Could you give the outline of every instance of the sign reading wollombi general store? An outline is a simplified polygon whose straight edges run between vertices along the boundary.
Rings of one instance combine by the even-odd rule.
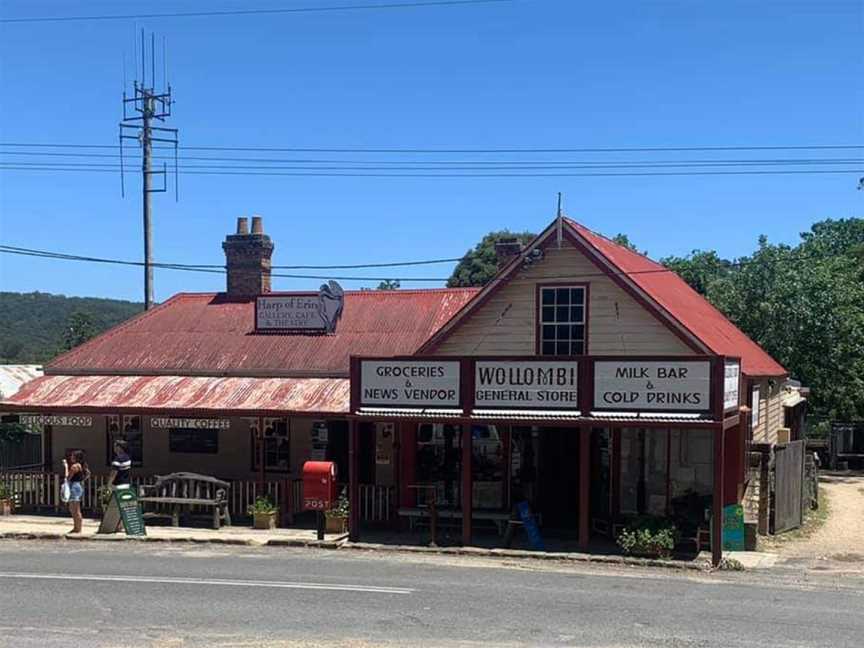
[[[334,333],[338,321],[341,317],[344,303],[344,292],[337,282],[331,281],[321,286],[320,293],[274,294],[258,296],[256,302],[256,330],[266,332],[285,331]]]
[[[614,361],[598,360],[595,364],[594,393],[594,407],[598,409],[625,411],[629,410],[682,411],[709,411],[711,407],[710,398],[710,361]]]
[[[478,360],[475,365],[475,407],[506,407],[544,409],[577,409],[578,363],[574,361],[494,360]]]
[[[460,361],[411,359],[399,360],[364,360],[360,361],[360,387],[359,402],[361,406],[450,408],[460,407]]]

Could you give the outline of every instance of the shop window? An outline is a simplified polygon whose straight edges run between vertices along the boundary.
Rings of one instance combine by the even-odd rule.
[[[581,355],[585,353],[586,343],[586,286],[541,286],[539,290],[538,335],[539,354],[544,355],[559,355],[564,356]]]
[[[132,416],[126,415],[122,416],[116,415],[106,416],[106,465],[110,465],[113,458],[113,452],[114,440],[123,439],[127,442],[127,451],[134,467],[141,467],[143,463],[143,434],[141,417],[136,415]]]
[[[218,429],[212,428],[190,428],[176,427],[168,429],[169,443],[169,451],[173,453],[206,454],[218,454]]]
[[[265,471],[282,472],[290,472],[290,434],[288,418],[263,418],[264,467]],[[256,419],[250,425],[250,430],[252,453],[252,470],[261,470],[261,435],[258,429],[258,420]]]

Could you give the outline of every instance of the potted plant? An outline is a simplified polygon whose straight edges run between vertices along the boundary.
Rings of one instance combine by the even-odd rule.
[[[0,483],[0,516],[11,515],[14,508],[13,496],[5,484]]]
[[[346,489],[343,488],[333,507],[329,510],[325,511],[326,525],[324,530],[328,533],[344,533],[347,529],[350,507]]]
[[[97,496],[98,510],[104,514],[110,504],[113,493],[112,488],[108,486],[102,486],[97,489]]]
[[[667,519],[650,516],[643,516],[636,519],[620,532],[616,540],[625,554],[636,556],[669,558],[678,540],[678,531],[674,524]]]
[[[253,528],[257,529],[266,530],[274,529],[276,525],[277,510],[270,498],[265,496],[256,498],[255,503],[247,508],[247,513],[253,517]]]

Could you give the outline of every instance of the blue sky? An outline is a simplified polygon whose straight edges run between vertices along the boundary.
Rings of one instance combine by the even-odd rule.
[[[502,4],[300,14],[0,25],[0,142],[115,144],[125,52],[130,81],[133,34],[142,27],[168,39],[171,82],[177,103],[172,123],[188,146],[304,147],[479,148],[831,145],[864,144],[864,4],[851,2],[572,2],[565,0],[520,0]],[[792,242],[816,220],[864,215],[864,196],[852,175],[457,178],[181,176],[179,203],[169,194],[154,196],[155,259],[164,262],[222,263],[221,242],[239,215],[261,214],[276,245],[274,264],[356,263],[459,256],[491,229],[540,230],[554,217],[556,192],[564,192],[566,214],[607,235],[624,232],[654,258],[708,247],[730,257],[749,253],[761,233],[773,241]],[[140,178],[127,174],[127,198],[120,198],[119,174],[4,171],[0,171],[0,241],[5,244],[105,257],[141,259]],[[141,299],[141,270],[1,255],[0,289]],[[3,0],[1,18],[356,4],[360,0],[81,2]],[[596,162],[703,159],[708,153],[645,154],[577,153],[555,156],[527,153],[503,157],[460,154],[401,156],[331,153],[316,158],[423,162],[470,159]],[[155,277],[157,301],[179,291],[222,290],[222,276],[160,270]],[[446,278],[452,266],[430,266],[385,274]],[[319,280],[275,279],[275,289],[315,289]],[[4,162],[46,158],[0,155]],[[272,157],[296,159],[310,156],[283,152]],[[377,283],[343,281],[348,289]],[[259,153],[217,153],[255,158]],[[785,151],[755,157],[790,157]],[[862,156],[850,151],[819,155]]]

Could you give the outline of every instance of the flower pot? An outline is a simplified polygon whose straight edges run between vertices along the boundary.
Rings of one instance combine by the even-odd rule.
[[[263,530],[276,529],[276,511],[268,513],[253,513],[253,528]]]
[[[13,506],[13,501],[10,499],[2,499],[0,502],[0,516],[7,516],[12,514]]]
[[[347,517],[332,517],[326,517],[325,533],[344,533],[347,529]]]

